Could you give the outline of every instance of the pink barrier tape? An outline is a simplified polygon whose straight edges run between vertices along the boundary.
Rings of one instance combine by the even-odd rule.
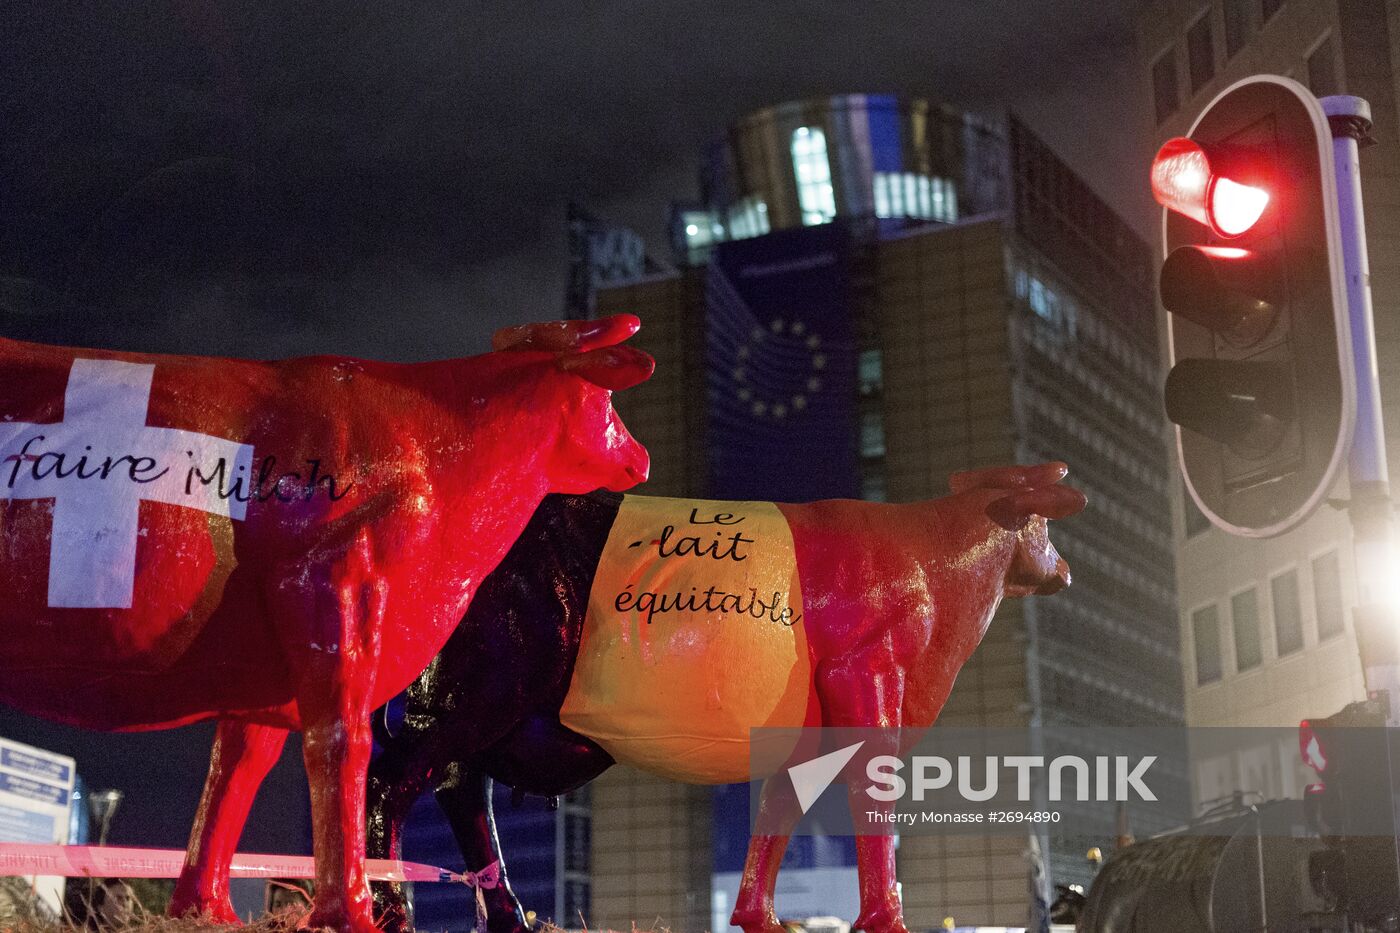
[[[76,877],[177,878],[183,868],[185,852],[178,850],[112,847],[52,845],[0,842],[0,876],[38,875]],[[496,862],[477,873],[461,874],[432,866],[397,860],[367,859],[366,869],[369,879],[377,881],[458,882],[469,884],[478,889],[495,887],[499,876]],[[233,857],[230,875],[241,878],[313,878],[315,873],[314,859],[304,856],[251,854],[240,853]]]

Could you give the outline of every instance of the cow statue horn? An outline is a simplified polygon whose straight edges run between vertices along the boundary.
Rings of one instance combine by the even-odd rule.
[[[633,387],[649,378],[655,367],[655,361],[650,355],[633,347],[621,346],[610,346],[579,353],[566,353],[560,357],[557,364],[562,371],[574,373],[603,388],[618,391]]]
[[[1007,530],[1019,530],[1033,516],[1040,516],[1048,519],[1059,520],[1075,515],[1085,508],[1087,501],[1083,493],[1070,487],[1051,484],[1030,489],[1017,490],[995,500],[987,506],[987,516]]]
[[[635,315],[619,314],[591,321],[574,320],[524,324],[500,329],[493,335],[492,350],[530,350],[552,352],[578,351],[583,352],[616,345],[626,340],[640,329],[640,320]]]
[[[1067,475],[1068,467],[1064,462],[1052,461],[1036,465],[998,467],[958,472],[951,475],[949,479],[950,491],[955,494],[978,488],[1012,489],[1017,488],[1034,488],[1057,483]]]

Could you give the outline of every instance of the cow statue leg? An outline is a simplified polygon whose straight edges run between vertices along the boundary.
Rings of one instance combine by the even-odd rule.
[[[186,860],[168,908],[171,916],[203,915],[222,923],[240,922],[230,902],[229,887],[230,864],[258,788],[279,757],[288,734],[286,729],[222,719],[218,724],[207,780],[191,833]]]
[[[825,726],[836,728],[881,728],[885,733],[869,738],[853,766],[877,754],[898,754],[904,692],[902,670],[892,657],[852,655],[817,673],[816,684]],[[908,933],[902,917],[902,906],[896,885],[896,851],[894,835],[857,835],[856,844],[861,914],[852,928],[868,933]],[[848,796],[853,820],[859,825],[864,812],[881,809],[893,812],[894,803],[873,801],[854,780],[849,785]]]
[[[374,669],[385,624],[386,584],[376,571],[372,542],[364,531],[334,560],[320,554],[308,564],[293,563],[270,594],[271,612],[307,626],[286,625],[283,646],[292,662],[298,708],[303,729],[303,754],[310,792],[316,879],[314,906],[306,925],[311,928],[329,927],[340,933],[379,933],[372,919],[372,902],[364,866],[366,779],[372,748],[371,725]]]
[[[529,930],[522,905],[510,887],[501,853],[492,804],[493,779],[468,762],[455,762],[447,769],[446,778],[435,790],[435,798],[448,819],[468,871],[479,871],[494,862],[501,862],[500,878],[497,887],[482,891],[487,908],[487,932],[478,929],[477,933],[523,933]]]
[[[743,929],[744,933],[780,933],[784,930],[777,917],[774,901],[777,876],[790,835],[786,833],[754,835],[750,841],[735,906],[730,923]],[[791,781],[785,771],[764,780],[759,799],[760,823],[765,826],[794,827],[802,814]]]
[[[435,717],[422,727],[412,726],[415,717],[406,721],[404,732],[387,740],[383,750],[370,765],[367,788],[367,855],[372,858],[401,859],[403,825],[413,805],[426,787],[441,775],[445,762],[450,760],[450,749],[446,747],[446,737]],[[406,894],[399,882],[376,882],[371,885],[374,903],[374,914],[385,933],[407,933],[412,930]]]

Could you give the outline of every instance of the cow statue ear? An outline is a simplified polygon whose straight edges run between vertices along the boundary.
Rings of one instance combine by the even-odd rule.
[[[654,370],[656,362],[650,355],[634,347],[622,346],[611,346],[585,352],[567,353],[560,356],[557,364],[561,370],[576,374],[598,386],[615,391],[630,388],[648,379]]]
[[[1037,465],[997,467],[953,473],[949,479],[950,491],[955,494],[978,488],[1012,489],[1017,488],[1033,488],[1057,483],[1067,475],[1068,467],[1064,462],[1052,461]]]
[[[986,507],[986,515],[1006,530],[1019,531],[1034,515],[1054,520],[1069,518],[1086,508],[1087,500],[1083,493],[1070,487],[1052,484],[1031,489],[1017,490],[995,500]]]
[[[640,321],[635,315],[619,314],[591,321],[560,321],[524,324],[500,329],[493,335],[492,346],[494,351],[513,350],[531,350],[549,352],[585,352],[619,344],[640,330]]]

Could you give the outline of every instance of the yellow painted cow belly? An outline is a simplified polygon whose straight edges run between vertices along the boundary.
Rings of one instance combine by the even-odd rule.
[[[783,515],[773,503],[711,501],[628,496],[624,499],[603,552],[592,587],[578,658],[561,714],[562,723],[599,743],[618,761],[681,781],[715,783],[749,780],[750,729],[762,727],[792,727],[804,724],[812,681],[800,584],[791,532]]]

